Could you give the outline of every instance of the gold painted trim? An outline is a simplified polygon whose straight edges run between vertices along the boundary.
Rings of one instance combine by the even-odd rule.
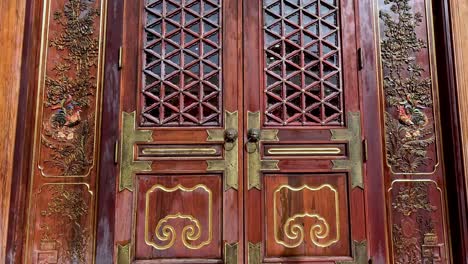
[[[118,244],[117,247],[117,264],[130,264],[131,262],[130,243],[126,243],[128,244],[122,245]]]
[[[368,264],[369,262],[368,258],[367,245],[367,241],[363,241],[359,242],[357,241],[353,241],[352,249],[353,253],[353,256],[354,260],[352,261],[337,261],[334,263],[339,264]]]
[[[207,160],[207,171],[224,171],[224,192],[232,188],[233,189],[238,190],[239,158],[239,149],[238,140],[236,140],[232,143],[233,145],[228,149],[224,148],[224,160]],[[229,129],[233,129],[238,131],[238,111],[233,112],[225,111],[225,130],[217,129],[207,130],[208,136],[207,141],[224,141],[224,132]]]
[[[296,188],[286,185],[281,185],[274,191],[273,198],[273,225],[275,242],[287,248],[296,248],[304,242],[304,235],[305,237],[304,227],[300,224],[296,224],[290,225],[295,219],[308,217],[311,218],[315,218],[324,224],[317,224],[313,226],[309,232],[312,243],[318,247],[325,248],[330,246],[340,241],[340,216],[338,191],[329,184],[324,184],[316,188],[306,185]],[[335,201],[336,229],[337,234],[336,238],[325,243],[320,243],[317,239],[323,239],[329,236],[330,230],[329,222],[319,214],[312,214],[308,213],[296,214],[288,218],[281,229],[284,230],[284,234],[291,240],[299,239],[296,243],[290,244],[280,239],[278,233],[278,223],[276,211],[277,206],[276,202],[278,193],[285,188],[293,192],[297,192],[305,190],[316,192],[326,188],[330,189],[334,193]],[[288,229],[293,234],[288,233]]]
[[[122,69],[123,64],[122,60],[123,62],[123,47],[121,46],[119,47],[118,60],[118,68],[121,69]]]
[[[120,150],[120,168],[119,191],[127,190],[132,191],[134,190],[133,181],[133,176],[135,172],[151,171],[151,166],[152,162],[146,161],[135,161],[135,144],[138,142],[150,142],[152,139],[152,131],[148,130],[140,130],[136,128],[135,119],[135,111],[130,113],[122,112],[122,126]]]
[[[261,264],[262,262],[261,243],[256,243],[256,244],[249,242],[248,243],[248,258],[247,263],[250,264]]]
[[[248,189],[257,188],[255,189],[261,190],[262,186],[261,181],[261,175],[262,171],[275,171],[279,170],[279,160],[262,160],[261,157],[260,150],[259,149],[251,153],[247,153],[247,157],[248,161],[247,163],[248,179]],[[260,136],[260,140],[258,143],[258,149],[263,140],[264,141],[279,141],[278,134],[278,130],[274,129],[269,129],[267,130],[261,130]],[[247,129],[260,129],[261,123],[260,116],[260,112],[248,112]]]
[[[157,183],[146,192],[145,211],[145,240],[146,244],[158,250],[165,250],[170,248],[174,245],[176,238],[176,231],[174,226],[168,224],[169,221],[175,219],[186,219],[193,223],[183,227],[181,234],[181,239],[185,247],[194,250],[199,249],[211,243],[212,239],[212,202],[212,191],[205,185],[199,184],[191,188],[187,188],[179,184],[175,187],[171,188],[167,188]],[[151,240],[149,237],[149,195],[156,190],[161,190],[164,192],[169,193],[177,191],[192,192],[200,189],[208,193],[208,239],[197,245],[193,245],[186,240],[195,241],[201,237],[202,232],[202,228],[198,219],[191,215],[179,213],[175,214],[170,214],[159,220],[157,226],[155,227],[154,234],[160,241],[170,241],[165,245],[159,245]],[[162,233],[157,231],[162,229]]]
[[[349,171],[351,178],[352,188],[358,187],[364,190],[363,169],[363,149],[361,127],[361,118],[359,112],[348,112],[347,119],[348,129],[335,129],[331,130],[332,136],[332,141],[349,141],[349,159],[345,160],[333,160],[333,170],[345,170]]]
[[[161,155],[170,156],[185,155],[187,156],[196,154],[199,155],[213,155],[217,153],[217,149],[215,148],[199,148],[195,147],[189,148],[163,148],[145,147],[142,151],[143,154],[148,155]]]
[[[293,147],[289,148],[271,148],[267,150],[267,153],[271,155],[337,155],[341,153],[341,149],[337,148],[329,147],[330,148],[322,147]]]
[[[229,243],[225,243],[224,248],[224,263],[227,264],[237,264],[238,260],[238,243],[234,243],[230,244]]]

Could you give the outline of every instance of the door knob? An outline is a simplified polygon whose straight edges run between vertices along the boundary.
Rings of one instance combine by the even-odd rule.
[[[257,151],[259,147],[259,142],[261,138],[261,130],[256,128],[252,128],[247,131],[247,141],[245,147],[247,152],[249,153],[253,153]]]
[[[252,128],[248,130],[248,132],[247,136],[248,142],[256,143],[260,141],[261,133],[260,129]]]
[[[228,150],[232,150],[235,147],[235,143],[238,138],[238,133],[236,129],[226,129],[224,133],[224,142],[225,140],[224,146],[225,150],[230,151]]]

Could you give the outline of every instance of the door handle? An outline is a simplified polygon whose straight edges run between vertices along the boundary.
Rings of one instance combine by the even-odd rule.
[[[255,189],[261,190],[261,182],[260,178],[263,171],[275,171],[280,170],[278,166],[279,162],[278,160],[262,160],[260,150],[260,143],[263,141],[278,141],[278,130],[274,129],[268,129],[262,130],[260,122],[260,112],[248,112],[247,129],[247,140],[245,147],[247,153],[247,157],[248,189],[257,188]]]
[[[247,132],[247,140],[245,144],[245,149],[247,153],[251,154],[259,150],[259,143],[261,139],[261,130],[257,128],[249,128]]]
[[[236,142],[238,138],[238,132],[236,129],[232,128],[228,129],[226,129],[224,133],[224,148],[226,151],[230,151],[236,146]]]
[[[207,130],[208,135],[207,142],[224,142],[223,146],[224,150],[224,159],[207,160],[207,171],[224,171],[224,190],[226,191],[232,188],[236,190],[238,189],[238,125],[238,111],[233,112],[225,111],[225,124],[224,129],[211,129]]]

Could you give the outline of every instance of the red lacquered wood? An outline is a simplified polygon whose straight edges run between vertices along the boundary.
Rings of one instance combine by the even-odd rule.
[[[245,196],[246,216],[246,234],[245,243],[262,243],[262,262],[318,262],[322,263],[346,259],[351,260],[351,241],[358,241],[367,240],[364,193],[362,189],[356,188],[352,189],[349,180],[340,183],[338,189],[343,198],[340,204],[347,210],[349,216],[340,224],[340,233],[346,234],[343,240],[334,245],[321,248],[313,244],[310,240],[309,232],[305,230],[307,242],[291,248],[275,243],[273,238],[274,228],[267,225],[272,222],[270,210],[278,210],[272,207],[272,189],[268,185],[275,181],[284,180],[287,185],[304,184],[310,187],[316,187],[326,183],[334,184],[334,175],[332,160],[337,159],[348,159],[347,154],[343,156],[301,156],[297,158],[293,156],[278,156],[266,155],[262,150],[260,159],[269,160],[278,160],[279,172],[266,172],[261,175],[262,190],[252,189],[247,191]],[[358,85],[357,45],[356,27],[358,23],[356,1],[340,1],[339,7],[340,39],[339,43],[340,57],[340,65],[343,106],[343,117],[342,122],[328,121],[321,123],[297,123],[295,117],[282,115],[274,119],[271,113],[264,114],[265,109],[272,109],[265,105],[270,101],[264,96],[267,79],[264,73],[265,65],[264,42],[263,1],[249,1],[244,4],[244,12],[245,60],[250,60],[245,65],[244,88],[247,94],[244,100],[245,110],[252,112],[260,111],[262,129],[278,129],[278,142],[271,143],[276,147],[306,144],[332,144],[331,129],[344,129],[348,126],[346,118],[346,112],[361,112],[361,91]],[[294,208],[301,208],[301,201],[290,195],[284,202]],[[311,208],[321,208],[325,210],[333,208],[318,202]],[[285,234],[283,227],[277,226],[278,232]],[[341,174],[342,180],[348,178],[350,174]],[[245,189],[249,176],[245,173]],[[285,213],[283,220],[293,216]],[[307,197],[312,198],[317,194],[310,193]],[[283,118],[282,123],[276,124],[279,118]],[[274,98],[281,96],[268,93]],[[265,114],[269,116],[266,120]]]
[[[173,95],[162,95],[173,88],[188,90],[176,98],[186,107],[186,102],[195,98],[187,93],[195,93],[195,85],[187,83],[180,84],[180,88],[171,86],[170,81],[175,75],[163,71],[159,73],[164,80],[163,85],[145,82],[149,76],[155,76],[144,72],[154,66],[157,60],[148,56],[159,55],[143,49],[149,49],[161,41],[157,40],[146,42],[148,27],[152,25],[147,18],[148,11],[159,14],[155,6],[142,1],[124,3],[123,50],[123,61],[120,98],[122,112],[136,112],[136,129],[152,130],[153,138],[149,145],[139,146],[137,150],[145,146],[167,147],[176,146],[184,148],[214,147],[217,155],[203,157],[194,156],[154,158],[141,152],[135,157],[139,160],[152,161],[152,171],[139,174],[138,179],[145,179],[146,184],[141,185],[132,192],[116,190],[116,230],[122,230],[115,238],[115,243],[122,245],[136,240],[135,263],[163,263],[179,258],[181,263],[220,263],[223,259],[224,243],[236,243],[241,241],[243,224],[242,179],[242,163],[239,163],[239,190],[230,189],[225,191],[222,182],[222,174],[213,175],[207,171],[207,160],[224,160],[223,142],[209,142],[207,130],[224,128],[224,111],[239,112],[239,129],[242,129],[242,106],[241,66],[239,62],[241,51],[240,11],[241,1],[223,0],[220,11],[219,48],[220,65],[215,65],[206,61],[202,64],[221,68],[220,83],[217,88],[222,91],[217,95],[221,101],[217,107],[219,118],[206,117],[199,112],[196,116],[189,109],[183,119],[172,118],[178,107],[174,102],[168,102]],[[176,182],[184,187],[193,187],[197,182],[207,186],[212,192],[213,205],[211,226],[214,235],[210,242],[198,249],[191,249],[182,243],[183,229],[185,220],[173,220],[169,223],[175,227],[176,239],[171,247],[164,249],[148,245],[144,238],[142,214],[144,214],[142,207],[146,190],[157,184],[170,187]],[[168,41],[174,36],[173,29],[168,28],[171,22],[175,28],[180,28],[171,18],[186,23],[190,14],[195,15],[200,12],[195,5],[186,6],[180,19],[172,16],[178,13],[165,8],[170,5],[178,8],[178,1],[165,1],[164,13],[169,14],[164,20],[162,31],[151,35],[165,34],[162,56],[174,62],[175,51],[168,55],[171,46],[178,46],[188,55],[191,46],[197,40],[189,40],[189,35],[201,34],[190,28],[195,23],[189,22],[179,43]],[[209,225],[207,215],[195,215],[208,206],[207,202],[191,198],[188,192],[180,197],[168,196],[164,204],[183,204],[178,207],[180,214],[192,215],[199,220],[202,226],[201,239],[205,237]],[[187,65],[182,58],[178,67],[184,69],[184,76],[207,78],[202,67],[200,75],[191,69],[194,64]],[[161,218],[150,223],[152,235],[159,220],[163,219],[165,214],[178,214],[171,211],[170,207],[152,207]],[[155,101],[169,100],[163,105],[148,104],[148,97]],[[202,36],[204,42],[214,44],[209,38],[216,30]],[[242,157],[242,138],[239,138],[239,158]],[[159,109],[158,116],[151,116],[154,109]],[[202,108],[211,107],[202,101]],[[217,1],[203,1],[206,5]],[[244,246],[240,242],[239,251]],[[201,45],[199,52],[204,52]],[[156,98],[160,92],[161,98]],[[210,85],[203,81],[203,85]],[[167,117],[164,121],[161,116]],[[200,123],[194,122],[196,118]]]

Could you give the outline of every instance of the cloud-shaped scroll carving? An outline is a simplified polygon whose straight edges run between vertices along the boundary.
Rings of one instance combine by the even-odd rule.
[[[282,246],[289,248],[295,248],[301,245],[304,241],[307,232],[311,242],[316,246],[324,248],[332,245],[338,242],[340,238],[339,229],[339,208],[338,191],[328,184],[316,188],[305,185],[296,188],[286,185],[282,185],[277,188],[274,193],[274,206],[275,212],[273,216],[275,241]],[[326,219],[325,215],[329,215],[329,212],[321,212],[320,208],[315,208],[306,204],[297,207],[291,204],[297,200],[296,197],[307,197],[309,201],[318,196],[327,197],[334,197],[328,204],[327,208],[334,207],[334,216]],[[330,223],[335,223],[331,227]]]
[[[147,191],[146,195],[145,222],[145,240],[147,244],[158,250],[165,250],[173,247],[177,239],[180,239],[184,246],[189,249],[199,249],[211,243],[212,239],[212,192],[207,186],[200,184],[190,188],[179,185],[173,188],[167,188],[161,185],[157,184]],[[154,213],[150,216],[150,212],[151,194],[156,192],[173,193],[172,199],[184,199],[184,193],[202,192],[206,193],[207,200],[206,203],[206,211],[201,214],[208,216],[208,226],[207,231],[204,231],[199,219],[191,213],[181,213],[176,207],[174,212],[166,212],[165,216],[156,216],[157,223],[153,230],[150,226],[151,217],[155,215]],[[204,236],[203,232],[208,232]]]

